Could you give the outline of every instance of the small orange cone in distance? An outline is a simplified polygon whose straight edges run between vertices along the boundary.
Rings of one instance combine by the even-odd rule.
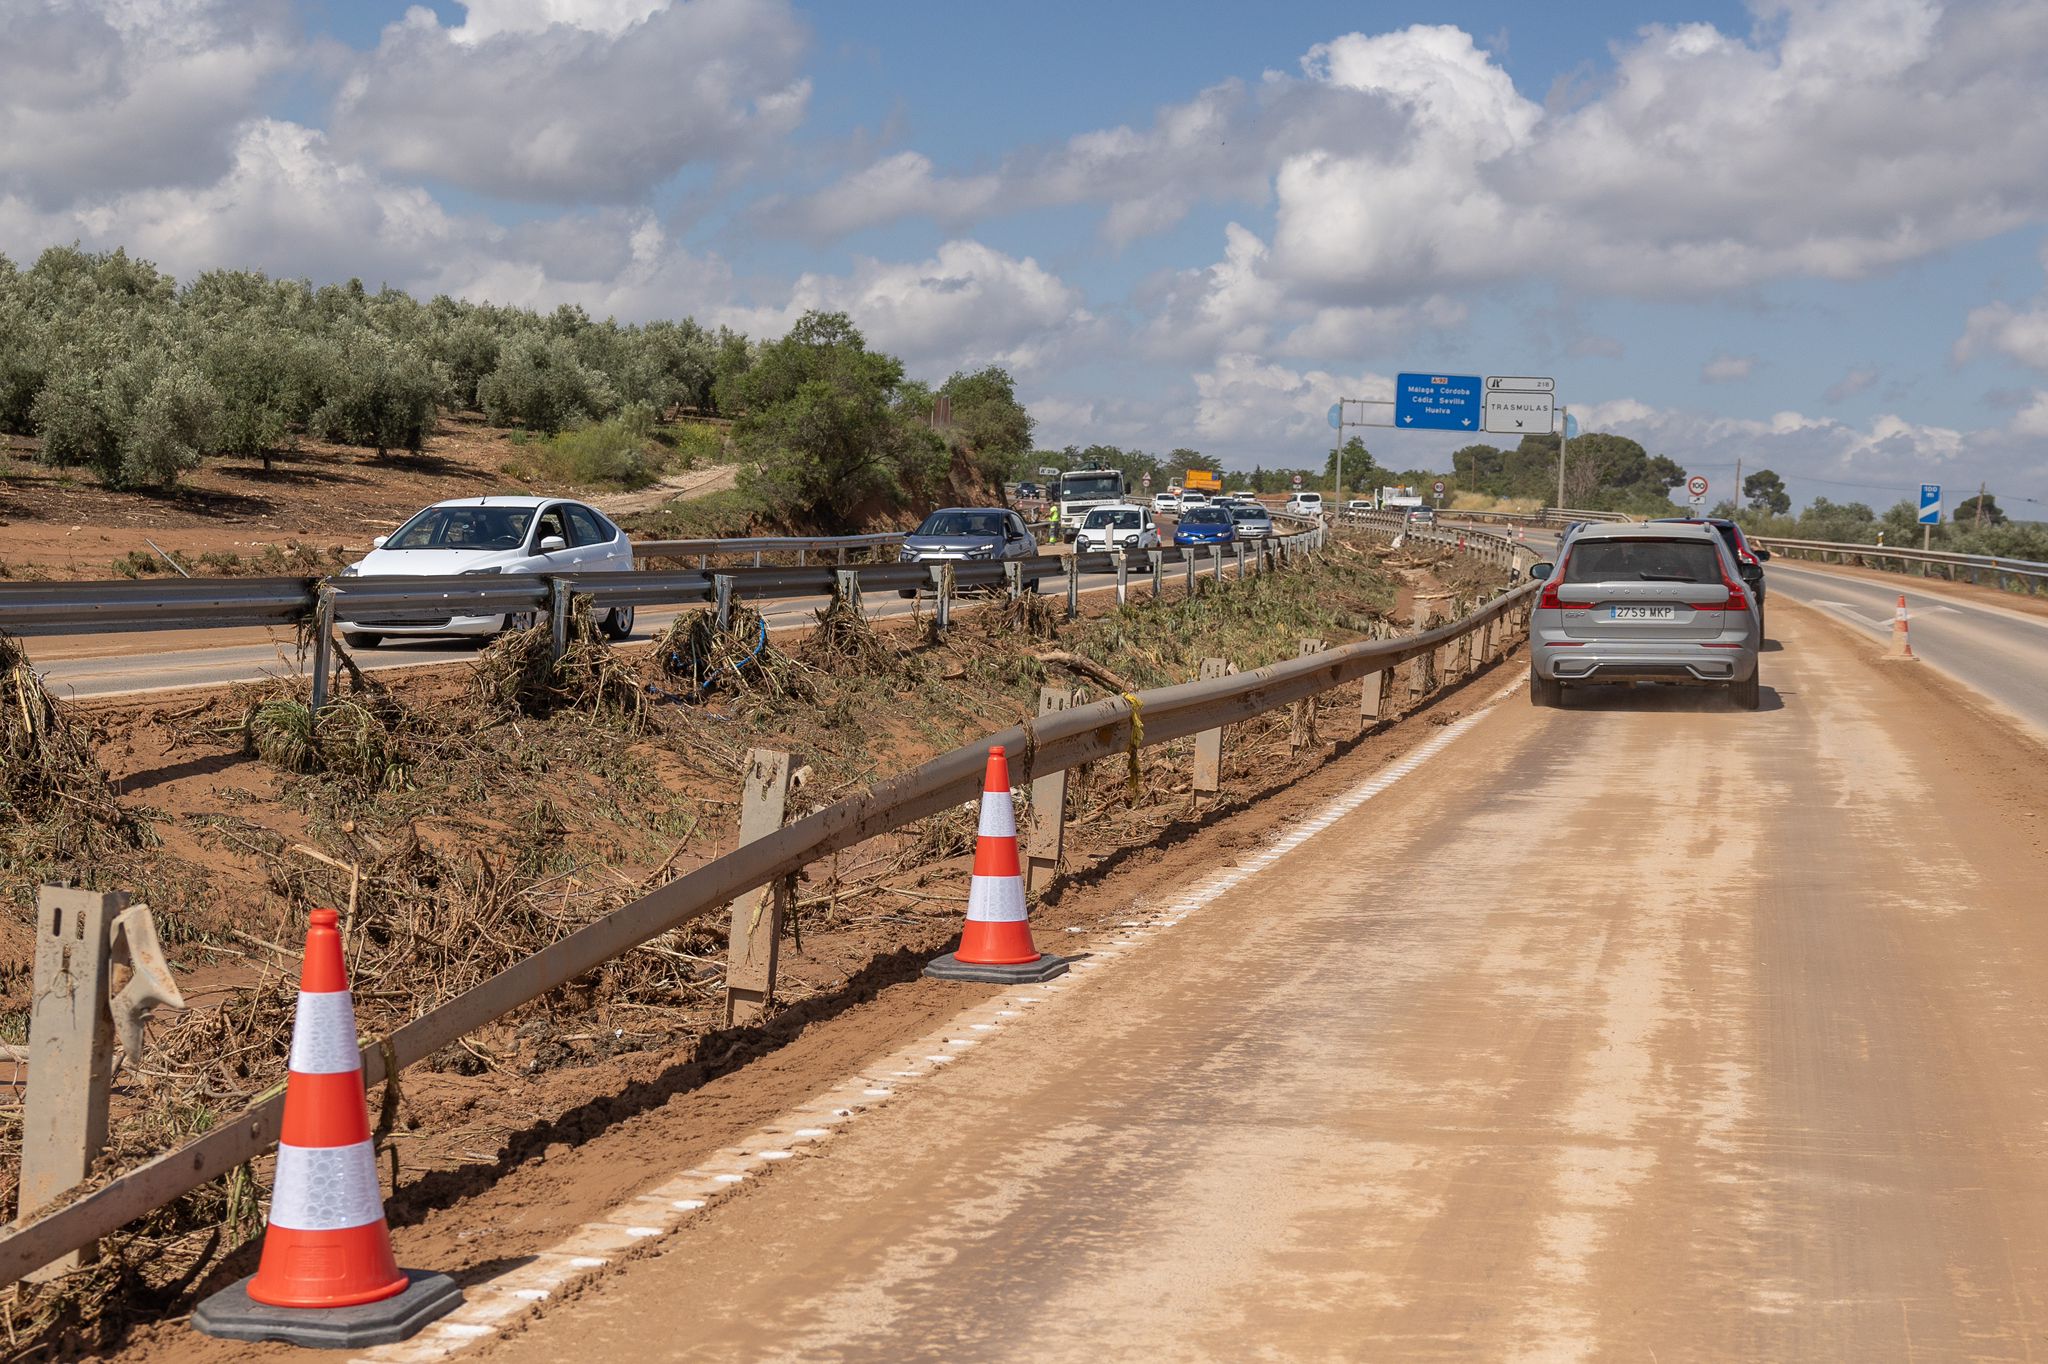
[[[1899,594],[1893,626],[1892,639],[1892,651],[1894,655],[1906,658],[1914,657],[1910,642],[1909,627],[1909,614],[1905,594]]]
[[[1032,938],[1023,888],[1006,752],[999,744],[989,750],[981,805],[974,871],[959,950],[928,963],[924,973],[935,978],[1010,983],[1040,982],[1065,972],[1069,965],[1063,958],[1039,953]]]
[[[194,1312],[194,1326],[206,1333],[240,1340],[278,1340],[330,1349],[399,1341],[461,1302],[461,1292],[447,1275],[410,1274],[397,1266],[392,1252],[367,1114],[356,1029],[336,911],[318,908],[310,916],[292,1037],[283,1117],[268,1225],[256,1274],[209,1298]]]

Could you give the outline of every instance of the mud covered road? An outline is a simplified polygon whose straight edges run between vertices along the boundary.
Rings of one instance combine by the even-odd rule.
[[[1511,695],[1428,765],[983,1045],[506,1338],[472,1356],[490,1359],[1282,1359],[1469,1360],[2028,1359],[2048,1343],[2048,756],[1909,665],[1887,665],[1844,627],[1805,610],[1777,610],[1762,713],[1739,714],[1712,700],[1645,694],[1539,713]]]

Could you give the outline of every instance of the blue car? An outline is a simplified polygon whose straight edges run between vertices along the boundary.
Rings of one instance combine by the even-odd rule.
[[[1236,536],[1231,514],[1226,508],[1204,504],[1194,504],[1182,509],[1174,531],[1175,546],[1184,546],[1233,543]]]

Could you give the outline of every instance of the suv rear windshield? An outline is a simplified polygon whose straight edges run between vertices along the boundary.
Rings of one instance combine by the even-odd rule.
[[[1722,580],[1720,561],[1715,546],[1701,541],[1665,539],[1604,539],[1575,541],[1566,560],[1563,581],[1575,583],[1600,582],[1657,581],[1719,584]]]

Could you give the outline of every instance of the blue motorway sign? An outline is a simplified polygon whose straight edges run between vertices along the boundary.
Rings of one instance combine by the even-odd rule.
[[[1924,484],[1920,488],[1918,524],[1932,525],[1940,523],[1942,507],[1941,486]]]
[[[1328,410],[1327,415],[1328,424],[1333,428],[1341,431],[1342,425],[1342,401],[1338,403],[1333,403]]]
[[[1394,425],[1401,428],[1476,431],[1482,427],[1482,382],[1480,376],[1460,375],[1402,374],[1397,375],[1394,417]]]

